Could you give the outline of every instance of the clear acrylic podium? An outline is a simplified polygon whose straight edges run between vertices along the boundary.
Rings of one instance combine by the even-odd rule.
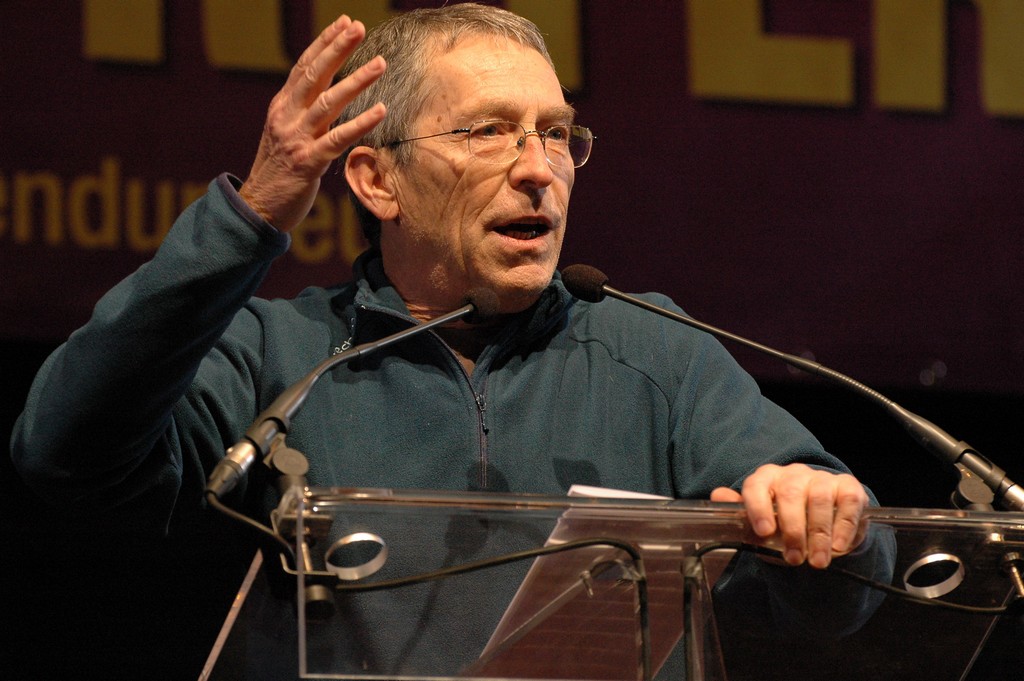
[[[869,540],[862,551],[836,562],[849,572],[910,591],[920,600],[946,602],[990,610],[967,612],[905,600],[839,574],[777,565],[769,558],[733,548],[750,538],[740,506],[702,502],[355,489],[317,489],[285,499],[276,522],[284,533],[298,538],[299,569],[285,570],[278,555],[255,560],[200,679],[215,681],[273,679],[489,679],[638,680],[647,672],[657,679],[898,679],[959,680],[965,678],[998,617],[990,611],[1006,604],[1015,591],[1005,567],[1024,551],[1024,514],[871,508]]]

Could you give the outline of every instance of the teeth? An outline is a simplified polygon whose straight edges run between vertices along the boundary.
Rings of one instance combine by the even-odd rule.
[[[531,223],[518,223],[499,228],[499,232],[508,237],[523,240],[528,240],[536,238],[547,231],[546,227],[542,225],[537,226]]]

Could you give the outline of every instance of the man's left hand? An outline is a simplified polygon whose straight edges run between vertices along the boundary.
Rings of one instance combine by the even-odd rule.
[[[826,568],[834,556],[850,552],[863,542],[865,531],[863,512],[870,501],[861,483],[851,475],[814,469],[803,464],[770,465],[760,467],[744,481],[741,492],[724,487],[716,488],[711,494],[711,501],[739,503],[744,505],[751,528],[758,537],[766,541],[774,537],[781,539],[783,556],[787,564],[796,565],[806,562],[816,568]]]

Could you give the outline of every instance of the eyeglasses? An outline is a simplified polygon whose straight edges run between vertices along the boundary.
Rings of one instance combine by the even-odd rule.
[[[383,146],[393,147],[403,143],[448,135],[467,135],[468,148],[471,155],[485,162],[499,164],[509,163],[519,158],[526,146],[526,137],[534,134],[539,137],[547,160],[553,165],[564,166],[571,165],[576,168],[583,166],[590,157],[594,136],[588,128],[576,125],[555,125],[543,130],[527,130],[519,123],[497,120],[486,120],[473,123],[467,127],[439,133],[394,141]]]

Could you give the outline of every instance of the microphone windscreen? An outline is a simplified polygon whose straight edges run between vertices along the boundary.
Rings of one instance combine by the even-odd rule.
[[[561,273],[563,283],[568,291],[575,297],[588,302],[601,302],[605,296],[603,288],[609,279],[603,272],[589,265],[575,264],[564,268]]]
[[[499,301],[497,296],[492,290],[481,287],[470,290],[466,296],[466,303],[474,306],[474,311],[466,316],[465,320],[469,323],[476,324],[488,321],[498,315],[499,311]]]

